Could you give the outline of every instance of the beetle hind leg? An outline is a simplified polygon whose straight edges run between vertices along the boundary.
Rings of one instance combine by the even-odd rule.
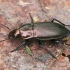
[[[64,24],[60,21],[56,19],[52,19],[51,22],[57,21],[58,22],[64,26],[66,25]]]
[[[52,52],[48,50],[48,49],[44,47],[42,43],[41,44],[40,40],[37,39],[38,42],[40,46],[41,47],[47,51],[53,58],[57,59],[54,55],[53,53],[52,55]]]

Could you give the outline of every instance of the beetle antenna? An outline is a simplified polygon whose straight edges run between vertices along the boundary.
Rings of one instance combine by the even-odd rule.
[[[8,27],[2,24],[0,24],[1,25],[5,27],[9,30],[11,31]],[[8,40],[10,39],[8,38],[5,39],[0,41],[1,42]],[[8,35],[8,34],[7,33],[7,35]]]
[[[5,27],[10,30],[8,27],[2,24],[0,24],[1,25]]]
[[[10,39],[8,38],[0,41],[1,42],[8,40]]]

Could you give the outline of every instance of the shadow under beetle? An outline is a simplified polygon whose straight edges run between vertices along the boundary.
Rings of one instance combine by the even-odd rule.
[[[47,51],[52,57],[57,59],[49,50],[45,48],[41,42],[41,40],[52,40],[59,41],[59,39],[62,39],[66,37],[70,34],[70,32],[65,26],[67,25],[65,25],[61,22],[56,19],[53,19],[52,21],[48,22],[38,22],[34,23],[33,19],[30,13],[28,14],[30,14],[31,22],[31,23],[21,25],[17,28],[13,29],[8,35],[8,39],[21,37],[23,40],[26,40],[24,41],[17,47],[13,50],[12,51],[12,52],[18,50],[19,48],[20,47],[25,44],[26,44],[29,39],[33,38],[39,43],[40,47],[41,47]],[[59,23],[54,22],[54,20],[55,20]]]

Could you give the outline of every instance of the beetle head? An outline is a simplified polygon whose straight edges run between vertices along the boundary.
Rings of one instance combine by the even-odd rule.
[[[15,35],[17,31],[17,29],[12,30],[8,35],[8,38],[11,39],[18,38],[19,34]]]
[[[23,24],[25,25],[18,26],[20,27],[13,30],[8,34],[8,38],[11,39],[13,39],[21,37],[24,39],[27,39],[32,38],[33,35],[32,24]]]

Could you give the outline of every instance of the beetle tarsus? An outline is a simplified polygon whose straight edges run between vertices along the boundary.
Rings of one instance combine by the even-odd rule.
[[[9,27],[6,26],[2,24],[0,24],[1,25],[5,27],[10,30],[11,31],[9,28]]]
[[[64,24],[60,21],[56,19],[52,19],[51,22],[54,22],[54,20],[60,23],[64,26],[66,25]]]
[[[38,40],[37,40],[40,46],[41,47],[47,51],[53,58],[57,59],[52,53],[52,52],[48,50],[48,49],[44,47],[42,43]]]

